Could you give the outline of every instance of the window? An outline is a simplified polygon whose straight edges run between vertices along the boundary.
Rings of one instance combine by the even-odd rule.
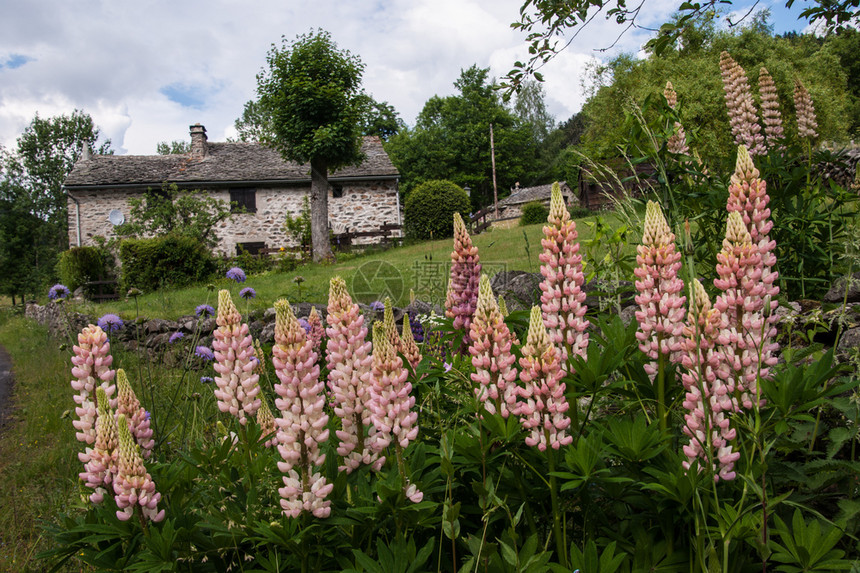
[[[245,243],[237,243],[236,248],[236,252],[237,256],[241,255],[245,252],[251,255],[259,255],[261,250],[266,248],[266,242],[247,242]]]
[[[331,185],[332,189],[332,197],[335,198],[339,198],[343,197],[343,186],[339,184],[333,184]]]
[[[231,212],[239,212],[256,213],[256,189],[231,189],[230,192]]]

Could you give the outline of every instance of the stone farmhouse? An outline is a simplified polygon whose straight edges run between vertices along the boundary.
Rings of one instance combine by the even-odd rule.
[[[246,212],[235,214],[216,229],[219,242],[216,251],[227,254],[235,254],[239,245],[253,253],[263,248],[278,248],[295,245],[282,229],[286,214],[299,215],[304,197],[310,194],[310,166],[284,161],[277,151],[258,143],[234,143],[208,142],[204,125],[190,125],[191,151],[185,154],[143,156],[83,156],[63,183],[68,197],[70,246],[90,246],[96,236],[108,238],[115,236],[113,225],[130,218],[129,199],[142,196],[147,189],[160,189],[163,183],[174,183],[181,188],[205,190],[217,198],[243,206]],[[359,165],[345,167],[329,174],[329,225],[334,233],[378,230],[384,225],[402,225],[402,217],[398,191],[399,173],[384,150],[378,137],[365,137],[361,146],[366,159]]]
[[[531,187],[521,188],[518,183],[512,190],[511,195],[504,199],[499,201],[499,220],[518,218],[522,215],[522,208],[528,203],[535,202],[539,202],[549,208],[551,195],[552,183]],[[578,204],[578,198],[565,181],[560,181],[560,189],[565,203],[569,208]],[[493,206],[488,207],[491,211],[490,215],[493,216],[492,210]]]

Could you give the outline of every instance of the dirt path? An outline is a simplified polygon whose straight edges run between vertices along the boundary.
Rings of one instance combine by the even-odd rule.
[[[4,347],[0,346],[0,433],[5,427],[10,421],[12,406],[13,376],[11,359]]]

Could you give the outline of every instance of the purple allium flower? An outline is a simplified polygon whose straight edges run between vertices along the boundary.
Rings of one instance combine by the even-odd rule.
[[[246,281],[246,274],[241,268],[237,267],[231,267],[226,273],[226,277],[237,282],[238,283],[242,283]]]
[[[310,333],[311,329],[311,326],[309,322],[304,318],[300,318],[299,317],[298,322],[302,327],[305,331],[306,333]]]
[[[211,383],[215,380],[212,377],[208,376],[203,376],[200,378],[200,382],[204,384]]]
[[[249,287],[245,287],[240,291],[239,296],[244,299],[248,300],[256,297],[256,292],[253,288]]]
[[[379,301],[374,301],[369,304],[370,308],[376,311],[384,311],[384,303],[383,303]]]
[[[69,289],[64,285],[58,283],[51,287],[48,292],[48,296],[50,300],[60,300],[64,299],[70,295]]]
[[[195,310],[195,315],[198,317],[204,318],[215,315],[215,309],[211,306],[206,304],[202,304],[197,306]]]
[[[184,333],[180,332],[174,332],[169,338],[169,343],[173,344],[179,341],[184,338]]]
[[[124,323],[118,315],[112,313],[108,313],[99,318],[97,324],[104,332],[115,332],[123,328]]]
[[[197,346],[195,349],[195,354],[206,361],[211,361],[215,359],[214,353],[211,349],[205,346]]]

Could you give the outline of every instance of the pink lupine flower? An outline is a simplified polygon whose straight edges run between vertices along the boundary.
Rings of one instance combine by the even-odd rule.
[[[113,360],[106,334],[99,326],[89,325],[78,335],[78,344],[73,347],[74,356],[70,359],[73,365],[71,372],[75,379],[71,381],[71,387],[78,393],[72,397],[76,404],[75,412],[79,419],[72,421],[76,431],[76,438],[80,441],[92,446],[96,438],[95,425],[97,414],[95,399],[96,386],[103,388],[108,398],[110,408],[115,408],[116,400],[112,397],[117,387],[110,382],[114,379],[115,371],[110,369]],[[84,464],[89,460],[89,447],[85,452],[77,455]]]
[[[90,496],[90,500],[96,504],[101,503],[118,470],[118,441],[116,425],[113,414],[108,405],[108,398],[103,388],[99,387],[96,390],[98,416],[95,423],[96,436],[93,448],[89,454],[89,459],[85,465],[85,472],[79,474],[80,479],[86,482],[86,486],[96,490]]]
[[[818,126],[817,125],[814,107],[808,91],[800,80],[796,78],[795,82],[794,99],[798,132],[799,137],[814,140],[818,135],[816,130]]]
[[[540,284],[543,320],[553,344],[559,348],[563,364],[568,360],[569,352],[573,355],[586,356],[589,338],[587,330],[589,323],[584,317],[587,309],[584,303],[587,294],[581,289],[585,280],[582,268],[582,258],[579,252],[576,227],[564,203],[559,184],[555,182],[552,187],[548,225],[543,227],[544,237],[541,242],[544,250],[539,256],[543,280]],[[569,364],[564,367],[570,369]]]
[[[217,387],[214,391],[220,411],[228,412],[239,419],[240,424],[246,425],[248,416],[254,417],[261,404],[259,396],[259,375],[254,372],[255,365],[253,341],[247,324],[241,322],[241,315],[235,307],[228,290],[221,290],[219,294],[218,309],[216,321],[217,327],[213,334],[214,339],[212,344],[216,361],[214,367],[216,373],[215,382]]]
[[[318,354],[320,353],[321,343],[324,333],[322,321],[315,307],[312,307],[307,319],[307,321],[310,326],[310,331],[308,332],[308,336],[312,343],[313,350]]]
[[[765,139],[767,148],[772,149],[779,149],[783,147],[781,142],[784,137],[784,132],[782,118],[779,107],[779,101],[777,91],[773,79],[765,67],[761,67],[759,79],[759,90],[761,98],[762,118],[764,123]]]
[[[313,344],[296,318],[287,300],[280,300],[275,303],[276,319],[273,361],[279,382],[274,388],[277,396],[275,404],[280,413],[276,421],[278,428],[278,450],[284,462],[278,462],[278,468],[283,474],[284,487],[279,489],[282,510],[290,517],[297,517],[304,511],[311,512],[315,517],[324,518],[330,515],[330,501],[325,499],[334,487],[316,469],[325,463],[325,454],[320,451],[320,445],[328,441],[329,433],[327,428],[328,416],[324,410],[325,403],[324,384],[319,378],[318,356],[312,349]]]
[[[640,350],[653,360],[644,367],[647,373],[653,377],[658,371],[657,362],[662,354],[674,362],[680,362],[680,337],[683,331],[685,297],[680,294],[683,289],[683,282],[677,275],[682,265],[680,253],[675,250],[675,235],[671,232],[658,203],[649,200],[647,206],[642,244],[637,249],[637,268],[633,271],[638,280],[634,283],[639,293],[635,298],[641,309],[635,313],[639,326],[636,336],[639,341]]]
[[[693,302],[684,331],[682,362],[686,370],[681,376],[686,393],[683,405],[689,412],[685,415],[686,424],[683,429],[690,440],[683,450],[688,459],[682,465],[687,470],[697,457],[706,462],[710,454],[707,450],[709,434],[715,474],[714,479],[732,480],[735,476],[734,463],[741,455],[733,451],[730,442],[736,438],[736,430],[730,427],[728,414],[737,410],[737,403],[729,387],[721,378],[720,373],[723,356],[715,348],[716,340],[720,330],[721,319],[719,311],[713,308],[702,284],[697,279],[693,284]]]
[[[761,256],[758,247],[754,245],[739,212],[729,212],[726,235],[722,250],[717,256],[717,279],[713,282],[723,293],[717,297],[715,307],[722,315],[721,330],[717,338],[718,348],[724,357],[723,368],[720,374],[726,382],[730,392],[739,392],[741,405],[748,409],[753,407],[753,397],[758,396],[757,383],[760,363],[759,344],[766,323],[762,313],[765,288],[761,280],[762,272]]]
[[[400,447],[405,448],[417,437],[418,429],[416,424],[418,413],[412,411],[416,399],[411,394],[412,386],[408,379],[408,373],[390,341],[390,334],[383,323],[377,321],[373,326],[373,341],[372,368],[369,378],[372,382],[370,407],[372,422],[381,436],[375,446],[381,450],[389,445],[392,440]]]
[[[571,421],[566,412],[570,408],[565,396],[565,385],[561,380],[565,374],[560,365],[560,352],[551,342],[541,317],[540,308],[535,306],[531,310],[530,323],[526,343],[522,348],[520,380],[524,383],[519,389],[521,399],[515,412],[520,418],[523,428],[530,431],[524,442],[530,446],[537,446],[540,451],[545,451],[548,446],[557,449],[572,442],[573,436],[566,434]]]
[[[150,456],[155,441],[152,439],[153,431],[150,427],[150,421],[144,408],[142,408],[139,401],[129,383],[124,369],[117,369],[116,378],[118,390],[117,414],[124,414],[129,421],[129,428],[137,443],[141,448],[142,457],[147,460]]]
[[[746,145],[751,155],[760,155],[765,154],[764,137],[761,133],[761,128],[759,124],[755,105],[744,69],[724,50],[720,59],[720,65],[725,93],[725,98],[733,136],[737,145]]]
[[[165,516],[165,510],[158,511],[157,505],[161,498],[161,494],[156,492],[155,484],[147,472],[140,454],[138,446],[129,430],[129,423],[124,415],[119,414],[116,421],[119,444],[118,471],[113,481],[115,500],[119,509],[116,513],[118,519],[125,522],[132,517],[135,507],[139,506],[144,517],[154,522],[160,522]]]
[[[415,403],[415,397],[411,395],[412,386],[408,379],[408,374],[391,343],[390,326],[386,327],[384,323],[378,321],[373,324],[373,342],[372,369],[369,377],[372,382],[370,407],[372,420],[380,437],[375,446],[382,449],[394,441],[396,457],[401,475],[405,475],[402,456],[402,451],[417,438],[418,431],[417,420],[418,414],[412,410]],[[404,484],[404,494],[415,503],[420,502],[424,497],[417,487],[406,480]]]
[[[351,472],[362,464],[372,465],[375,470],[379,470],[386,459],[377,453],[382,448],[375,448],[374,443],[378,438],[376,430],[371,420],[371,414],[368,404],[370,397],[371,342],[367,338],[367,329],[364,325],[364,318],[358,305],[353,302],[347,290],[346,284],[342,278],[336,277],[331,280],[327,313],[327,335],[326,358],[329,372],[328,383],[334,411],[341,421],[341,429],[334,432],[339,440],[337,454],[343,457],[343,464],[339,467],[340,471]]]
[[[262,438],[268,435],[272,435],[269,439],[264,442],[264,447],[269,448],[277,445],[278,441],[276,432],[277,430],[275,420],[268,405],[267,401],[264,397],[261,401],[261,405],[257,413],[256,421],[261,430]]]
[[[400,338],[400,350],[414,371],[422,360],[422,358],[420,350],[414,338],[408,314],[404,314],[402,329],[402,334]]]
[[[689,155],[689,148],[687,145],[685,132],[682,124],[676,121],[674,124],[674,132],[667,142],[667,147],[670,152],[676,154]],[[670,108],[675,109],[677,102],[677,95],[671,82],[668,81],[664,90],[664,95]]]
[[[470,377],[477,385],[474,389],[475,394],[490,414],[500,413],[505,419],[516,410],[518,393],[517,372],[514,366],[515,358],[511,351],[512,337],[494,297],[489,279],[486,275],[481,275],[477,308],[470,327],[471,343],[469,349],[475,371]]]
[[[451,254],[451,281],[449,285],[450,298],[446,300],[446,315],[453,320],[453,329],[464,329],[468,332],[472,316],[476,307],[481,266],[477,247],[473,245],[462,218],[459,213],[454,213],[454,249]]]

